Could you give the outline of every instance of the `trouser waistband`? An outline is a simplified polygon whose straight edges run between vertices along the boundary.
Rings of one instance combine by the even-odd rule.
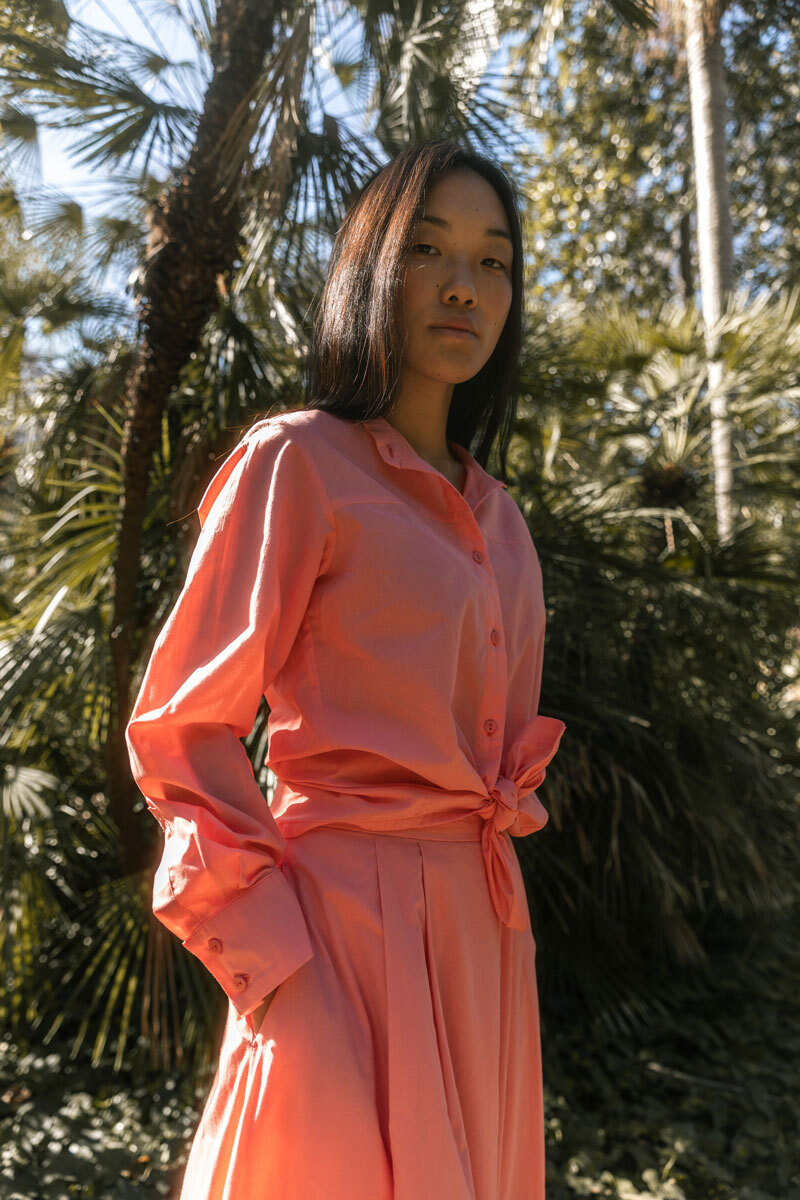
[[[423,827],[372,829],[344,822],[326,823],[316,828],[336,829],[365,835],[392,836],[418,840],[455,841],[480,841],[482,828],[485,823],[480,814],[474,813],[461,818]]]

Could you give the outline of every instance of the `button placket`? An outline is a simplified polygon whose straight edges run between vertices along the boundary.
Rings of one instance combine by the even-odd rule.
[[[486,674],[477,712],[476,751],[485,778],[497,778],[501,759],[507,695],[507,658],[504,644],[502,610],[497,582],[477,515],[480,504],[495,488],[507,486],[492,479],[473,466],[468,482],[472,488],[470,500],[456,489],[446,487],[442,489],[456,528],[482,577],[488,598],[487,636],[494,650],[487,655]],[[364,423],[375,438],[384,461],[392,466],[420,471],[433,478],[441,486],[443,482],[441,473],[413,453],[406,457],[404,441],[385,419],[377,418]]]
[[[486,779],[497,777],[502,756],[503,737],[507,692],[507,660],[502,633],[502,610],[496,578],[477,520],[473,512],[471,526],[473,544],[472,557],[481,570],[488,595],[487,638],[492,648],[487,654],[485,677],[478,710],[477,753]],[[474,545],[475,540],[480,542],[480,547]]]

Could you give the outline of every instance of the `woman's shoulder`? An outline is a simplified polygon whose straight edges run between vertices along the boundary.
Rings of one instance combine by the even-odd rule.
[[[530,551],[538,558],[534,534],[528,519],[516,498],[509,490],[500,488],[494,494],[496,502],[495,519],[488,534],[496,540],[519,546]]]
[[[257,420],[242,432],[237,442],[218,463],[197,508],[202,526],[215,503],[225,490],[227,499],[223,507],[233,507],[235,494],[238,498],[238,507],[243,511],[268,489],[279,490],[305,486],[315,489],[325,507],[329,504],[324,479],[326,475],[324,447],[330,442],[328,427],[330,421],[341,424],[329,414],[319,410],[288,410],[272,413]]]
[[[365,455],[366,448],[356,420],[340,417],[322,409],[297,409],[273,413],[256,421],[245,433],[240,444],[249,450],[251,459],[269,462],[282,460],[302,465],[303,474],[314,475],[329,497],[346,485],[348,467]]]
[[[242,439],[244,441],[281,438],[289,438],[300,443],[312,446],[328,442],[333,437],[346,435],[346,429],[355,423],[322,409],[301,408],[290,410],[280,410],[260,418],[245,430]]]

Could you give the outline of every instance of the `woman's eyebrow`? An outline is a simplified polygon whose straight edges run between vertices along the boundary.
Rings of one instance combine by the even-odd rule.
[[[437,225],[443,228],[450,229],[451,225],[448,221],[442,218],[426,214],[421,218],[421,222],[424,221]],[[493,227],[490,227],[485,230],[485,236],[490,237],[498,237],[503,238],[511,242],[512,239],[509,233],[502,229]]]

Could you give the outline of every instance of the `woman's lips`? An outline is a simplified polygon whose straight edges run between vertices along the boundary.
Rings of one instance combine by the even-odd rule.
[[[441,334],[449,335],[464,339],[476,339],[476,335],[467,330],[451,328],[452,327],[432,327],[434,332]]]

